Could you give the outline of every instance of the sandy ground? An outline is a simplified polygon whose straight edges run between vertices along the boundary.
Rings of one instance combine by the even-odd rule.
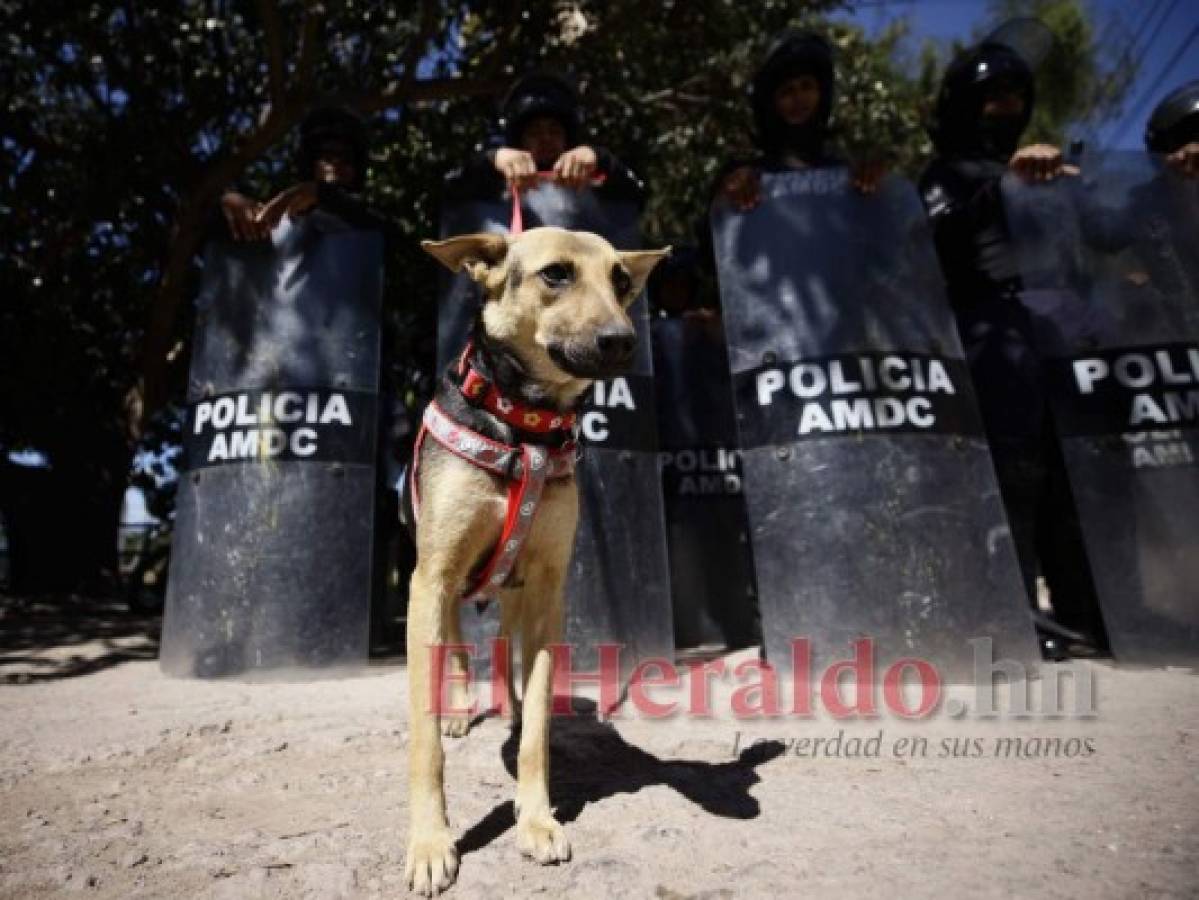
[[[604,722],[589,714],[554,724],[552,794],[574,848],[573,862],[545,869],[520,857],[513,834],[514,742],[505,719],[484,719],[465,740],[447,741],[448,803],[463,859],[452,897],[531,896],[689,898],[760,897],[1196,897],[1199,886],[1199,678],[1181,671],[1130,671],[1088,662],[1099,706],[1094,718],[980,720],[941,713],[915,724],[888,717],[846,724],[825,718],[760,721],[621,718]],[[406,673],[400,661],[380,663],[354,677],[305,683],[195,682],[164,678],[154,659],[154,622],[97,612],[89,619],[8,610],[0,620],[0,897],[404,897]],[[1062,738],[1050,756],[996,757],[997,740]],[[843,736],[833,757],[801,749],[801,738],[832,738]],[[850,738],[880,738],[878,755],[847,755]],[[895,754],[901,738],[927,738],[927,754]]]

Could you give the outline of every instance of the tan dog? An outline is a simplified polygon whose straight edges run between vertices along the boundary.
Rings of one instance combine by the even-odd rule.
[[[565,423],[592,380],[620,373],[631,362],[636,336],[625,310],[640,293],[651,270],[669,251],[618,252],[598,235],[539,227],[512,238],[496,234],[475,234],[422,245],[453,272],[465,271],[483,287],[485,297],[470,349],[446,375],[431,405],[439,410],[443,437],[450,421],[492,442],[527,453],[573,456],[573,435]],[[459,857],[446,817],[441,734],[464,736],[469,724],[465,715],[441,715],[434,698],[439,690],[432,647],[462,642],[458,611],[483,567],[485,578],[506,524],[511,480],[471,461],[438,439],[418,442],[416,483],[420,512],[416,533],[418,560],[411,582],[407,638],[410,685],[409,783],[410,827],[405,873],[410,888],[427,896],[445,890],[455,879]],[[516,792],[517,840],[521,851],[544,865],[569,860],[571,850],[563,829],[552,815],[548,790],[548,724],[552,694],[550,645],[564,639],[563,589],[577,524],[578,498],[572,467],[547,478],[510,573],[495,594],[501,605],[501,631],[521,641],[523,698]],[[447,656],[449,709],[467,708],[466,655]],[[476,401],[482,393],[467,372],[478,370],[495,390],[489,408]],[[526,432],[524,424],[548,418],[559,427]]]

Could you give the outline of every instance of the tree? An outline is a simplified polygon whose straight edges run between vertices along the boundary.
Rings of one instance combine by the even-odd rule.
[[[49,453],[56,481],[71,486],[54,494],[75,499],[58,513],[78,576],[111,566],[114,529],[130,457],[124,425],[138,422],[142,409],[122,409],[143,375],[153,402],[179,394],[189,323],[187,300],[195,291],[196,255],[220,190],[247,172],[261,183],[286,167],[286,137],[319,93],[335,93],[367,112],[429,98],[468,96],[492,90],[514,14],[495,15],[496,30],[482,29],[455,77],[417,75],[418,65],[469,6],[431,3],[402,16],[388,3],[263,1],[253,4],[198,0],[167,4],[45,2],[28,4],[5,0],[0,7],[7,52],[0,78],[6,100],[0,118],[0,151],[4,165],[1,279],[5,301],[0,316],[0,354],[3,358],[0,447],[35,446]]]
[[[485,144],[494,128],[498,100],[515,74],[533,67],[567,73],[576,79],[596,142],[607,144],[644,176],[651,190],[644,226],[654,244],[689,239],[721,162],[746,151],[750,140],[747,83],[769,43],[787,26],[826,29],[841,53],[837,128],[849,153],[862,153],[885,142],[903,167],[915,167],[926,142],[919,124],[932,70],[909,71],[897,54],[906,34],[901,24],[871,43],[852,25],[831,25],[822,17],[847,5],[836,0],[769,0],[745,5],[722,0],[667,0],[655,4],[594,0],[430,0],[406,5],[374,0],[187,0],[164,4],[0,0],[0,25],[7,44],[0,79],[5,98],[0,116],[0,234],[5,250],[0,260],[0,446],[44,449],[87,513],[70,515],[76,546],[95,545],[85,569],[97,569],[111,546],[131,451],[125,433],[164,400],[182,400],[200,246],[221,190],[238,180],[262,194],[291,180],[294,127],[315,100],[336,99],[373,117],[371,199],[411,236],[389,262],[385,310],[393,323],[407,403],[419,403],[421,378],[431,364],[436,275],[416,240],[436,233],[442,175]]]

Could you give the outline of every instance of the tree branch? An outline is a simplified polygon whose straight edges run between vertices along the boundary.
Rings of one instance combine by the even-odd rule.
[[[435,3],[426,0],[422,4],[420,22],[416,35],[405,50],[404,56],[401,62],[403,81],[410,84],[416,81],[417,69],[424,49],[437,31],[440,23],[439,11]]]
[[[24,149],[51,156],[68,154],[67,146],[51,137],[38,132],[32,125],[32,117],[25,115],[12,115],[4,111],[0,116],[0,129],[6,136],[13,137]]]
[[[521,3],[516,0],[511,0],[507,5],[507,14],[502,24],[497,27],[491,52],[478,67],[476,77],[493,80],[499,75],[505,62],[511,59],[511,46],[514,41],[515,34],[520,28]]]
[[[168,257],[164,265],[156,297],[151,304],[142,348],[140,392],[132,393],[126,404],[130,433],[137,434],[145,417],[154,412],[168,398],[167,375],[168,360],[178,309],[182,302],[192,260],[203,244],[207,222],[223,190],[254,160],[261,156],[296,124],[302,107],[299,103],[289,102],[281,106],[273,106],[256,130],[249,134],[235,150],[212,164],[180,205],[175,218]]]
[[[128,410],[134,429],[166,399],[168,358],[179,308],[183,301],[194,256],[203,244],[207,222],[223,190],[296,125],[308,102],[316,71],[325,10],[321,3],[309,0],[301,28],[294,81],[279,103],[278,86],[272,82],[270,107],[255,129],[240,141],[235,150],[213,162],[181,203],[176,214],[169,254],[164,265],[157,295],[151,305],[143,342],[141,391],[131,394]],[[406,69],[400,78],[369,94],[349,94],[334,99],[368,114],[411,102],[442,100],[493,94],[502,86],[491,76],[509,55],[508,47],[519,24],[519,4],[511,3],[507,19],[496,31],[496,42],[480,69],[482,77],[415,80],[415,71],[424,48],[437,30],[436,4],[429,4],[422,9],[422,21],[412,45],[406,51]],[[281,62],[277,67],[268,20],[274,13],[274,0],[259,0],[268,42],[269,65],[272,72],[282,71]]]
[[[275,0],[258,0],[258,9],[263,28],[267,51],[269,95],[272,107],[283,104],[286,91],[286,79],[282,37],[283,29]]]
[[[303,99],[308,98],[315,73],[316,63],[325,11],[323,4],[317,0],[308,0],[305,5],[306,10],[301,29],[297,55],[295,93],[298,98]]]
[[[472,78],[423,79],[409,83],[402,79],[387,84],[379,91],[368,95],[346,94],[332,98],[334,103],[342,103],[366,114],[377,112],[411,102],[446,100],[487,95],[497,93],[501,86],[491,79]]]

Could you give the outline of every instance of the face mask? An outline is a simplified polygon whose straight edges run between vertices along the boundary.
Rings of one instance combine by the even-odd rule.
[[[1020,115],[1009,115],[1005,116],[982,116],[976,126],[979,137],[979,149],[988,155],[1006,160],[1016,151],[1021,136],[1026,126],[1025,116]]]

